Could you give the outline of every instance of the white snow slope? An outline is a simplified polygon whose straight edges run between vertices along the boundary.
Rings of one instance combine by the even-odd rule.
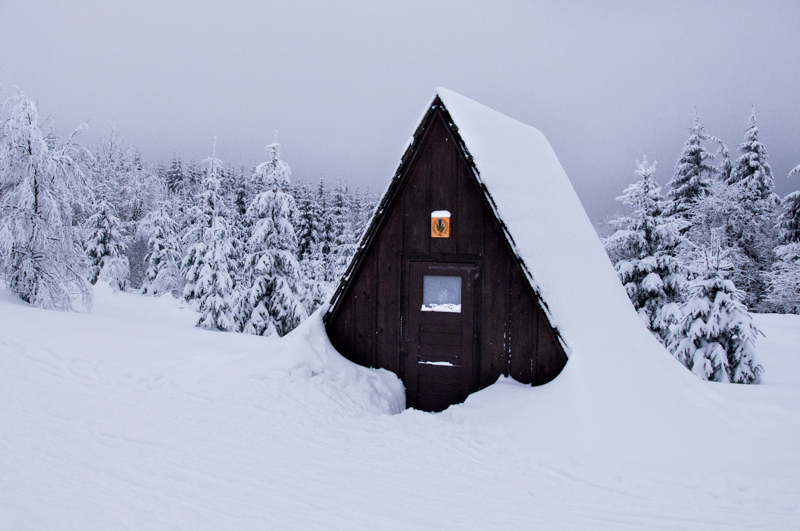
[[[284,340],[205,331],[192,326],[198,316],[169,297],[154,299],[97,286],[93,313],[66,313],[31,309],[0,287],[0,529],[7,530],[432,529],[800,529],[800,316],[757,316],[756,322],[768,335],[758,346],[767,371],[762,385],[742,386],[708,383],[676,386],[671,407],[656,402],[666,394],[652,382],[682,380],[654,374],[650,381],[628,381],[623,377],[590,385],[584,366],[571,364],[553,383],[534,389],[505,379],[438,415],[402,409],[402,388],[393,374],[353,366],[330,349],[317,314]],[[641,393],[641,400],[622,401],[633,392]]]

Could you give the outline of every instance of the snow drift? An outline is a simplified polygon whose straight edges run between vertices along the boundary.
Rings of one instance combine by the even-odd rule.
[[[764,364],[775,368],[758,387],[706,384],[721,405],[705,408],[704,418],[721,417],[700,427],[660,417],[648,393],[612,414],[586,420],[592,400],[604,406],[621,404],[623,378],[589,385],[588,362],[548,385],[536,389],[505,379],[438,415],[402,409],[403,390],[393,374],[352,365],[330,349],[317,314],[283,340],[196,329],[197,314],[169,296],[159,298],[116,292],[103,285],[96,289],[94,313],[65,313],[31,308],[0,287],[0,529],[358,529],[617,529],[627,526],[652,529],[794,528],[800,521],[796,442],[800,433],[800,317],[764,316],[757,325],[768,332]],[[639,447],[638,419],[645,419],[645,433],[654,422],[683,436],[678,447],[666,442]]]

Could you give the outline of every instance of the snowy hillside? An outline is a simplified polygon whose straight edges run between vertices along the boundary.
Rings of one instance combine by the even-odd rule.
[[[738,386],[683,379],[683,370],[643,375],[640,368],[602,367],[603,353],[574,360],[554,382],[536,389],[503,380],[440,414],[403,411],[403,387],[391,373],[356,367],[332,351],[315,316],[283,340],[195,329],[196,314],[169,297],[155,298],[115,292],[98,284],[92,313],[68,313],[31,309],[0,286],[0,530],[53,529],[107,530],[124,529],[723,529],[738,528],[785,529],[800,528],[800,316],[758,315],[755,323],[768,335],[759,342],[760,359],[766,370],[762,385]],[[654,360],[641,367],[661,367]]]

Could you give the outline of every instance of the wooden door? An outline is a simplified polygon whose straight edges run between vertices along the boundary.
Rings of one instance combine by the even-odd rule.
[[[452,404],[463,402],[473,389],[475,360],[474,334],[475,330],[474,301],[477,267],[471,264],[411,261],[409,265],[409,276],[405,316],[404,381],[406,386],[407,406],[426,411],[440,411]]]

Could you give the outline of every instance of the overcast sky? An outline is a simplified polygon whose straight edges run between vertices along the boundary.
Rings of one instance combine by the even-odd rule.
[[[691,123],[695,105],[708,132],[721,137],[733,149],[741,140],[753,104],[780,195],[800,187],[800,177],[786,178],[800,159],[800,2],[667,1],[661,2],[415,2],[332,2],[124,1],[40,2],[33,0],[5,0],[0,7],[0,81],[9,92],[16,85],[38,101],[42,115],[53,117],[63,134],[82,121],[91,120],[83,142],[94,143],[115,124],[149,161],[170,161],[174,149],[186,159],[209,156],[213,137],[217,137],[217,155],[226,162],[262,162],[277,129],[283,154],[295,177],[310,180],[343,178],[351,185],[380,192],[393,174],[403,147],[437,86],[447,87],[541,130],[552,144],[593,221],[619,209],[614,199],[634,179],[635,160],[644,154],[658,162],[659,182],[668,182]]]

